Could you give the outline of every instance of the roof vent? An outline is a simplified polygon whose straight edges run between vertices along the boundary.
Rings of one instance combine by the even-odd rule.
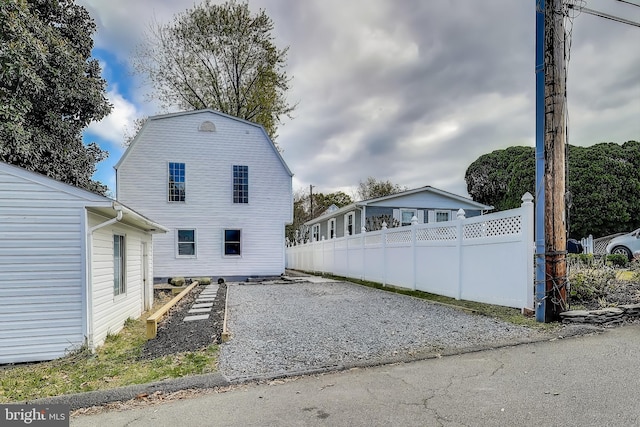
[[[205,121],[201,123],[198,130],[202,132],[215,132],[216,130],[214,123],[213,123],[210,121]]]

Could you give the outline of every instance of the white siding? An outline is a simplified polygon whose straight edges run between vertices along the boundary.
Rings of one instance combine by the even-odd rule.
[[[207,111],[195,113],[154,118],[149,120],[124,157],[117,171],[118,199],[144,215],[170,229],[169,233],[154,237],[154,273],[156,277],[213,275],[226,276],[261,275],[276,275],[284,272],[284,225],[292,220],[292,200],[291,177],[260,127]],[[186,164],[186,203],[167,202],[167,166],[169,162],[182,162]],[[249,204],[232,204],[232,165],[247,165],[249,172]],[[177,229],[197,229],[197,259],[176,258],[175,242]],[[238,228],[242,230],[242,257],[223,257],[223,228]],[[203,121],[213,121],[216,132],[201,132],[197,130]]]
[[[66,351],[80,346],[83,342],[83,282],[82,265],[84,253],[83,224],[84,212],[83,201],[54,189],[0,170],[0,364],[54,359],[64,355]]]
[[[129,318],[136,318],[141,315],[143,308],[143,293],[141,245],[143,241],[149,242],[147,247],[151,248],[151,236],[136,229],[119,223],[97,229],[93,234],[92,271],[93,342],[94,347],[103,343],[107,335],[116,333],[122,329],[125,321]],[[114,234],[125,235],[125,251],[126,293],[114,297],[114,272],[113,239]],[[89,214],[89,228],[107,220],[94,214]]]

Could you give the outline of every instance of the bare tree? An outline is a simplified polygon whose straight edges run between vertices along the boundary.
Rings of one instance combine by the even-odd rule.
[[[176,15],[170,23],[153,22],[147,32],[145,41],[139,45],[133,61],[136,72],[146,76],[154,90],[152,97],[159,99],[165,108],[197,109],[210,108],[244,119],[261,124],[273,140],[282,116],[289,116],[295,107],[288,104],[286,96],[290,80],[284,70],[288,48],[279,49],[275,46],[272,34],[274,25],[263,9],[253,16],[246,2],[237,3],[233,0],[217,5],[207,1]]]

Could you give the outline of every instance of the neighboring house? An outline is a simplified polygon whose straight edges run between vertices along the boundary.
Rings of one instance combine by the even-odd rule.
[[[483,214],[486,211],[493,209],[493,207],[476,202],[470,199],[428,186],[390,195],[353,203],[336,210],[330,210],[304,224],[309,227],[310,239],[314,241],[341,237],[360,233],[363,227],[368,231],[373,231],[382,228],[382,224],[386,223],[388,228],[410,225],[413,217],[417,219],[418,223],[428,223],[448,221],[455,219],[458,210],[463,209],[467,218]]]
[[[128,318],[135,318],[151,306],[153,299],[152,276],[152,234],[166,232],[163,227],[113,200],[0,161],[0,364],[52,360],[84,345],[92,349],[102,344],[108,334],[118,332]]]
[[[154,271],[157,282],[175,276],[194,277],[200,276],[221,277],[235,280],[252,276],[275,276],[285,273],[285,225],[293,221],[292,174],[262,126],[212,110],[198,110],[150,117],[134,139],[115,167],[117,198],[142,213],[154,218],[170,229],[169,233],[154,239]]]

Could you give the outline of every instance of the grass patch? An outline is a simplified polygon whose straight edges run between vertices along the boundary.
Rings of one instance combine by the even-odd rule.
[[[532,317],[527,317],[523,315],[519,309],[464,300],[457,300],[453,298],[421,291],[399,288],[391,286],[384,286],[380,283],[328,274],[320,274],[321,277],[344,281],[394,293],[411,296],[446,305],[473,313],[498,319],[519,325],[546,330],[557,327],[558,323],[544,323],[538,322]],[[316,273],[306,272],[310,274],[319,275]]]
[[[75,393],[114,388],[134,384],[141,384],[171,378],[215,372],[217,368],[218,345],[211,345],[207,349],[197,352],[176,354],[151,360],[138,360],[146,340],[145,334],[146,318],[158,308],[154,306],[152,310],[137,320],[129,319],[122,330],[117,334],[109,334],[104,345],[98,348],[93,354],[85,348],[54,361],[20,365],[0,370],[0,403],[12,402]]]

